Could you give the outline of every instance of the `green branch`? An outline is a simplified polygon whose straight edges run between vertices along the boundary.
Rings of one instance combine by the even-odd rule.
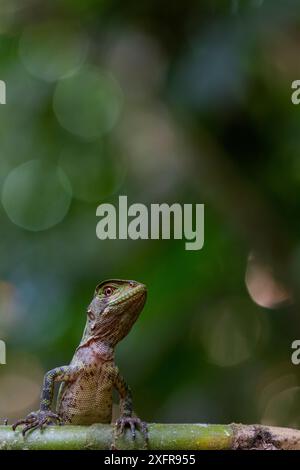
[[[148,449],[153,450],[170,450],[233,449],[300,449],[300,431],[292,429],[254,425],[231,424],[227,425],[185,424],[149,424],[149,442]],[[109,425],[96,424],[91,426],[51,426],[42,431],[36,429],[24,438],[20,431],[13,432],[10,426],[0,426],[0,449],[4,450],[11,449],[71,450],[80,449],[110,449],[113,441],[113,427]],[[129,430],[124,437],[117,439],[115,445],[116,449],[145,449],[143,437],[138,433],[136,440],[132,441]]]

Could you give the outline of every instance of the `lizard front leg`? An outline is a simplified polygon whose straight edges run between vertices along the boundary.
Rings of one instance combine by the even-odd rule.
[[[66,382],[73,381],[76,377],[80,368],[77,366],[62,366],[49,371],[45,374],[44,379],[41,397],[40,409],[38,411],[29,413],[25,418],[17,421],[12,427],[14,431],[19,425],[25,425],[21,433],[25,436],[26,432],[38,428],[42,429],[45,426],[50,424],[57,423],[61,424],[61,419],[59,415],[51,411],[52,401],[53,403],[54,387],[54,382]]]
[[[118,392],[120,397],[120,417],[115,424],[116,434],[122,434],[126,426],[130,426],[132,437],[134,440],[136,436],[136,428],[140,429],[145,439],[146,445],[148,442],[148,432],[147,423],[143,422],[140,418],[133,416],[133,412],[132,395],[131,391],[124,379],[116,368],[116,374],[114,382],[114,385]]]

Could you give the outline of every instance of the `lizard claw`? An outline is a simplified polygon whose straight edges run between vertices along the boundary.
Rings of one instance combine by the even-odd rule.
[[[119,435],[123,434],[124,431],[126,426],[130,426],[131,434],[134,441],[136,437],[136,429],[140,429],[141,433],[142,433],[146,443],[148,443],[148,428],[147,423],[143,422],[140,418],[136,417],[130,417],[124,416],[119,418],[116,422],[115,427],[116,425],[117,434]]]
[[[46,411],[41,410],[28,414],[26,418],[19,420],[13,424],[12,428],[14,432],[19,425],[25,425],[22,431],[24,437],[28,431],[33,430],[37,428],[42,429],[46,426],[57,423],[60,424],[61,420],[60,416],[56,414],[49,410]]]

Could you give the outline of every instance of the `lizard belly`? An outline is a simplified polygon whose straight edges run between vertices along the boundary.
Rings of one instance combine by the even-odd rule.
[[[71,424],[84,425],[89,425],[95,423],[110,423],[112,416],[112,393],[113,385],[109,368],[103,366],[98,369],[90,369],[83,372],[78,376],[74,382],[69,383],[65,383],[61,398],[58,404],[57,410],[63,421]]]

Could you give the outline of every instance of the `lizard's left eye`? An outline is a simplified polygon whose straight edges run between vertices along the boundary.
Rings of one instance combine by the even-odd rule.
[[[105,288],[104,291],[104,295],[107,297],[111,295],[113,294],[111,293],[113,293],[115,289],[113,287],[109,286]]]

